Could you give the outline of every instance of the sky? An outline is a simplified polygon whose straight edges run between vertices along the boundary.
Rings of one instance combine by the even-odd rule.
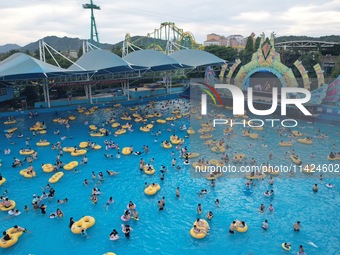
[[[95,4],[100,6],[101,10],[95,10],[95,17],[100,41],[113,44],[123,40],[127,32],[132,36],[139,35],[146,35],[159,28],[162,22],[174,22],[176,26],[186,32],[191,32],[198,43],[203,43],[208,33],[214,33],[226,36],[234,34],[240,34],[248,37],[253,31],[257,36],[264,32],[267,36],[274,31],[276,36],[293,35],[319,36],[326,35],[340,35],[340,0],[243,0],[239,1],[221,0],[210,1],[206,0],[173,0],[169,1],[159,0],[127,0],[123,1],[107,0],[93,0]],[[82,9],[82,4],[91,2],[89,0],[2,0],[0,7],[1,18],[0,23],[1,30],[0,45],[15,43],[23,46],[47,36],[54,35],[62,37],[76,37],[84,39],[90,38],[90,10]]]

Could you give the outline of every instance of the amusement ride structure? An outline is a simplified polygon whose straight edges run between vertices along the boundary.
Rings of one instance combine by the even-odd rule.
[[[191,32],[186,32],[182,29],[177,27],[174,22],[163,22],[158,29],[154,29],[154,31],[149,33],[145,36],[140,37],[133,42],[129,33],[126,34],[125,39],[123,43],[122,55],[123,57],[133,50],[144,48],[158,50],[168,55],[178,50],[183,49],[198,49],[201,45],[196,42],[194,36]]]

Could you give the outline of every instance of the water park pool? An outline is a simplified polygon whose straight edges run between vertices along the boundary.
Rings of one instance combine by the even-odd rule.
[[[175,134],[184,139],[184,145],[192,152],[198,152],[204,158],[216,157],[199,137],[198,126],[192,126],[197,132],[186,139],[187,131],[178,129],[184,124],[188,127],[192,124],[189,118],[190,114],[175,121],[168,121],[164,124],[156,122],[156,118],[148,119],[147,124],[154,120],[151,132],[140,132],[140,127],[146,125],[132,121],[120,120],[120,115],[124,112],[135,113],[128,107],[120,107],[115,109],[116,120],[122,124],[132,122],[134,131],[116,136],[93,137],[89,135],[89,125],[93,124],[100,128],[104,121],[110,119],[112,111],[102,108],[89,115],[73,111],[42,113],[32,118],[26,115],[16,116],[16,124],[5,126],[3,117],[0,125],[3,130],[7,130],[11,127],[18,127],[12,138],[7,139],[3,136],[0,144],[2,164],[0,171],[6,182],[0,186],[0,194],[9,191],[5,195],[16,202],[16,208],[22,212],[19,216],[9,216],[6,211],[0,211],[1,230],[5,231],[16,224],[30,230],[21,236],[16,244],[6,249],[1,249],[1,254],[104,254],[109,251],[118,254],[241,254],[289,254],[280,245],[286,241],[292,244],[292,252],[296,253],[302,244],[307,254],[339,254],[340,225],[337,219],[339,215],[339,189],[340,181],[331,175],[320,181],[318,172],[313,174],[314,178],[303,178],[310,175],[298,173],[292,178],[288,173],[279,175],[284,178],[274,177],[275,182],[273,186],[269,185],[268,179],[258,180],[249,193],[245,188],[245,178],[218,178],[214,188],[206,178],[196,178],[192,176],[193,168],[189,165],[184,165],[179,152],[174,146],[170,149],[161,148],[161,142]],[[48,163],[54,164],[59,150],[52,150],[51,146],[41,147],[35,145],[41,139],[45,139],[54,144],[62,141],[62,147],[78,146],[80,142],[90,140],[102,146],[100,150],[87,149],[88,164],[78,164],[78,172],[58,170],[64,172],[64,176],[56,183],[50,184],[55,190],[55,197],[46,199],[39,203],[47,205],[45,216],[40,210],[33,210],[31,203],[33,194],[41,195],[50,177],[55,173],[44,173],[40,165]],[[232,147],[227,151],[230,155],[241,152],[247,155],[249,159],[253,157],[259,162],[268,162],[268,155],[272,150],[273,156],[270,164],[292,164],[285,152],[291,148],[278,146],[277,132],[266,128],[261,135],[265,140],[251,140],[247,137],[241,136],[242,127],[234,127],[238,137],[230,137],[226,143]],[[327,156],[331,150],[340,151],[340,135],[336,133],[339,127],[321,123],[310,123],[299,121],[298,131],[313,134],[318,128],[329,136],[325,139],[315,139],[311,146],[294,142],[294,148],[304,162],[309,161],[311,152],[315,154],[313,163],[339,164],[340,161],[328,161]],[[33,178],[25,178],[18,173],[30,165],[26,162],[15,168],[11,167],[14,156],[22,160],[24,156],[19,154],[20,149],[30,147],[38,152],[38,158],[31,163],[38,175]],[[206,219],[206,215],[211,210],[215,216],[209,221],[210,227],[209,235],[202,239],[195,239],[189,233],[194,221],[198,218]],[[87,215],[95,218],[96,223],[87,230],[88,237],[73,234],[68,226],[70,216],[76,221]],[[149,146],[149,152],[138,155],[122,155],[117,159],[117,149],[105,149],[104,141],[111,139],[122,148],[133,145],[135,151],[143,151],[143,146]],[[182,99],[173,100],[164,109],[162,119],[172,116],[173,109],[180,108],[182,114],[189,111],[189,101]],[[139,217],[138,221],[132,219],[127,223],[120,219],[130,200],[136,204]],[[245,233],[229,234],[229,224],[236,219],[245,221],[249,228]],[[139,170],[139,162],[142,157],[147,163],[154,157],[153,165],[156,170],[156,174],[148,175]],[[48,133],[32,135],[29,129],[38,121],[45,121]],[[148,105],[138,105],[138,112],[160,112],[166,101],[155,102],[154,108],[147,108]],[[149,184],[153,182],[160,184],[161,188],[154,196],[144,195],[145,181]],[[66,163],[76,160],[80,162],[84,156],[75,157],[64,151],[61,160]],[[98,204],[93,204],[90,200],[92,187],[100,188],[101,193],[98,197]],[[77,119],[69,121],[70,127],[54,122],[55,118],[66,118],[73,114]],[[124,236],[121,227],[123,223],[133,227],[129,239]],[[104,174],[104,181],[100,183],[90,177],[93,170],[97,175],[101,170]],[[115,241],[108,240],[112,229],[116,229],[121,237]],[[56,212],[57,207],[63,211],[63,218],[49,218],[50,213]],[[168,168],[164,180],[160,180],[160,169],[163,164]],[[165,196],[165,208],[162,212],[158,210],[158,202]],[[293,232],[293,223],[301,221],[301,232]],[[263,191],[273,189],[275,196],[265,198]],[[270,228],[266,231],[261,228],[262,223],[266,218]],[[175,157],[181,170],[171,166],[171,161]],[[120,173],[114,176],[108,176],[105,170],[111,170]],[[196,208],[198,203],[202,204],[202,214],[197,214]],[[68,198],[68,203],[58,204],[57,199]],[[318,193],[312,192],[312,186],[316,183],[319,187]],[[260,213],[258,209],[262,203],[266,206],[265,212]],[[112,195],[114,203],[106,207],[106,202]],[[217,136],[224,129],[218,127],[213,133]],[[115,129],[111,127],[111,123],[104,128],[113,133]],[[206,188],[207,194],[201,196],[197,193]],[[176,197],[176,187],[180,187],[180,198]],[[267,210],[270,203],[276,209],[272,212]],[[25,145],[25,137],[30,137],[29,146]],[[85,178],[91,182],[87,187],[83,184]],[[335,188],[326,188],[326,183],[332,183]],[[3,154],[7,148],[11,150],[10,154]],[[114,158],[106,158],[103,154],[110,154]],[[214,204],[217,197],[221,206]],[[24,209],[25,205],[30,207],[27,213]],[[17,137],[19,131],[23,134],[22,138]],[[162,131],[159,136],[155,136],[158,130]],[[60,134],[53,134],[59,128]],[[191,118],[197,116],[191,113]],[[265,143],[268,147],[261,147]]]

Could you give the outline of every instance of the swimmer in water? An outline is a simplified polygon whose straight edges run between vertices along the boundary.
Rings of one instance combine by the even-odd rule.
[[[300,231],[301,227],[300,221],[297,221],[293,226],[294,231]]]
[[[179,189],[181,188],[177,187],[176,190],[176,197],[179,198],[180,196],[180,190]]]
[[[198,204],[197,209],[197,213],[200,214],[202,213],[202,209],[201,204]]]

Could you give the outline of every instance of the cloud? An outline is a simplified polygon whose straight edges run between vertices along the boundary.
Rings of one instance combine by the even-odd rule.
[[[167,1],[161,0],[155,0],[141,1],[133,0],[115,3],[110,0],[94,0],[95,4],[100,5],[101,10],[95,10],[95,15],[100,42],[116,43],[124,39],[126,33],[133,35],[145,35],[159,28],[162,22],[173,22],[184,31],[190,31],[199,43],[203,42],[209,33],[215,33],[227,36],[231,34],[240,34],[247,36],[252,32],[258,35],[262,32],[268,34],[273,31],[279,36],[284,35],[306,35],[317,36],[329,34],[340,34],[340,5],[338,0],[288,0],[282,1],[262,0],[244,0],[233,4],[229,1],[218,0],[213,3],[205,0],[188,1],[178,0]],[[2,15],[0,22],[1,30],[0,45],[7,43],[16,43],[22,45],[35,41],[45,36],[52,35],[86,38],[90,37],[90,11],[83,9],[81,4],[87,1],[73,0],[10,0],[1,4],[0,8]]]

